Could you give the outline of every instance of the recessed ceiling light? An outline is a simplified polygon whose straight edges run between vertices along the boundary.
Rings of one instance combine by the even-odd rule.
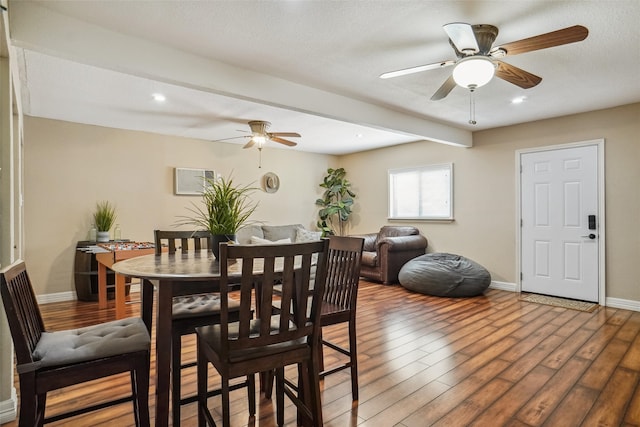
[[[512,99],[511,103],[514,104],[518,104],[522,103],[526,100],[526,96],[519,96],[521,97],[517,97],[513,99]]]
[[[154,93],[153,95],[152,93],[152,98],[157,102],[163,102],[167,99],[166,98],[163,94],[158,93]]]
[[[357,134],[356,135],[357,138],[362,138],[363,136],[363,134],[359,133]]]

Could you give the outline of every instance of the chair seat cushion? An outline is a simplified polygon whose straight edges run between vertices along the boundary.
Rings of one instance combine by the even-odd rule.
[[[139,317],[132,317],[77,329],[43,333],[33,352],[34,359],[39,361],[40,367],[47,367],[58,366],[93,360],[116,355],[146,350],[150,350],[150,337],[145,325]]]
[[[233,362],[237,362],[245,360],[255,359],[292,350],[296,348],[302,348],[307,347],[306,339],[297,339],[274,344],[244,349],[241,351],[232,352],[229,356],[229,360]],[[195,328],[197,333],[203,342],[219,354],[221,351],[221,325],[217,324]],[[255,337],[259,337],[260,323],[260,319],[251,320],[250,329],[250,336]],[[229,339],[237,339],[238,335],[239,322],[229,323]],[[271,319],[271,330],[275,332],[279,329],[280,316],[273,316]],[[290,322],[289,327],[290,331],[295,329],[295,325]]]
[[[198,294],[174,297],[173,300],[172,316],[174,319],[198,317],[214,314],[219,314],[220,310],[220,299],[218,294],[207,293],[203,294]],[[240,305],[239,302],[233,299],[229,299],[228,305],[230,311],[237,311]]]
[[[423,255],[415,258],[406,263],[401,269],[398,276],[401,285],[410,290],[434,296],[453,297],[468,297],[482,294],[489,286],[491,282],[491,277],[488,271],[481,265],[469,259],[459,255],[444,253],[433,253]]]

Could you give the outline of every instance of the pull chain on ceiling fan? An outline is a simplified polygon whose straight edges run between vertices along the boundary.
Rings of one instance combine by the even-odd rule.
[[[384,73],[379,77],[386,79],[454,65],[453,72],[449,77],[431,97],[432,102],[445,98],[457,85],[470,90],[470,124],[476,124],[475,117],[475,106],[474,93],[477,88],[483,86],[492,80],[494,76],[525,89],[533,88],[541,82],[542,78],[505,62],[500,59],[506,56],[519,54],[582,41],[588,36],[588,29],[583,26],[577,25],[494,47],[492,46],[498,34],[498,28],[492,25],[472,25],[465,23],[456,22],[442,26],[449,39],[449,42],[456,55],[457,59],[443,61],[425,65]]]

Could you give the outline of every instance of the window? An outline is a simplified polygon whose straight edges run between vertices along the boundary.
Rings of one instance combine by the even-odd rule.
[[[415,219],[438,220],[453,220],[453,188],[452,184],[453,164],[446,164],[432,165],[414,168],[389,170],[389,219]]]

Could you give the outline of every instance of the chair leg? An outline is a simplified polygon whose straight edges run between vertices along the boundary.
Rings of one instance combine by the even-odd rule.
[[[172,354],[171,374],[172,394],[172,402],[173,426],[178,427],[180,423],[181,403],[180,405],[181,395],[181,336],[174,331],[172,337],[172,346],[171,350]]]
[[[46,393],[43,397],[35,395],[35,374],[31,373],[20,375],[20,398],[19,421],[19,427],[32,427],[38,425],[42,425],[44,414],[44,407],[46,403]]]
[[[208,411],[207,406],[208,375],[208,361],[201,348],[200,341],[197,345],[197,386],[198,402],[197,400],[198,408],[198,427],[205,427],[207,423],[205,416],[205,411]],[[198,336],[198,341],[201,339]]]
[[[230,427],[230,401],[229,392],[230,394],[229,385],[229,380],[226,376],[222,376],[221,381],[222,408],[223,415],[222,420],[223,418],[223,427]]]
[[[260,374],[261,382],[261,387],[264,391],[266,399],[271,399],[272,395],[274,378],[274,371],[268,371]]]
[[[276,408],[277,422],[278,426],[284,426],[284,368],[279,368],[275,370],[276,380]],[[273,371],[270,371],[271,378],[273,378]]]
[[[47,396],[46,392],[37,396],[37,413],[36,418],[38,427],[42,427],[44,424]]]
[[[318,343],[317,341],[319,368],[320,372],[324,371],[324,364],[323,343],[322,328],[320,328],[320,331],[318,335]]]
[[[256,400],[255,395],[256,391],[255,382],[255,374],[251,374],[247,376],[247,386],[248,398],[249,412],[251,417],[255,416],[256,412]]]
[[[149,405],[148,401],[149,391],[149,374],[150,370],[149,359],[149,355],[147,355],[144,360],[137,362],[135,370],[131,372],[132,386],[132,390],[134,398],[134,412],[137,427],[148,427],[150,424]]]
[[[349,322],[349,346],[351,375],[352,393],[352,397],[353,401],[357,401],[359,399],[358,384],[358,373],[357,350],[357,344],[356,331],[355,320]]]
[[[305,364],[306,368],[305,372],[307,376],[307,385],[304,392],[309,394],[305,396],[305,402],[307,402],[313,418],[313,426],[323,426],[322,408],[319,381],[319,367],[317,358],[313,357],[311,361]]]

